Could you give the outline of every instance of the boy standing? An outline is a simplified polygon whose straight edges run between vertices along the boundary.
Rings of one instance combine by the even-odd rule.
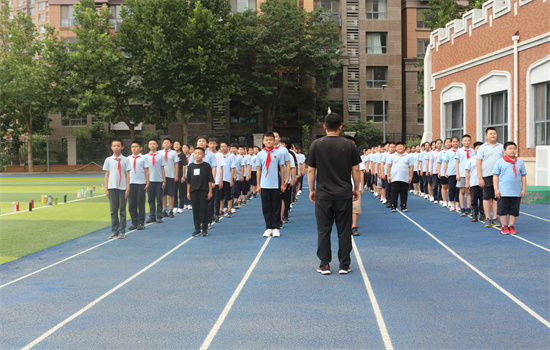
[[[280,222],[281,206],[281,194],[286,188],[286,184],[283,180],[279,188],[279,176],[284,179],[284,160],[274,148],[275,137],[273,132],[265,132],[263,139],[264,149],[258,153],[256,160],[257,182],[257,190],[261,197],[262,203],[262,210],[266,226],[266,228],[262,236],[266,238],[271,236],[276,237],[280,236],[279,226],[281,226]]]
[[[149,170],[149,179],[148,196],[149,210],[150,208],[148,223],[155,222],[162,223],[162,205],[163,191],[165,187],[165,180],[164,159],[161,154],[157,152],[158,144],[156,140],[152,139],[148,141],[148,147],[150,152],[146,157],[147,162],[146,166]]]
[[[466,216],[468,213],[469,215],[470,207],[469,203],[465,203],[465,196],[468,191],[465,186],[466,182],[466,165],[468,160],[474,155],[474,150],[470,149],[471,139],[470,135],[466,134],[462,137],[463,147],[457,151],[455,156],[457,173],[456,177],[457,181],[457,187],[459,191],[460,216]],[[468,192],[468,198],[470,195]]]
[[[208,218],[209,214],[208,207],[208,202],[212,197],[212,189],[214,181],[211,166],[207,163],[203,161],[205,154],[205,150],[200,147],[196,147],[193,155],[194,163],[190,164],[188,168],[187,184],[187,198],[191,201],[193,210],[193,217],[195,230],[191,236],[196,236],[201,235],[205,237],[208,236]]]
[[[481,214],[480,220],[484,220],[483,208],[482,189],[479,185],[479,182],[477,174],[477,161],[475,156],[480,146],[484,143],[480,142],[474,142],[474,155],[469,158],[466,162],[465,173],[466,188],[469,189],[470,195],[472,214],[472,222],[478,222],[478,214]]]
[[[391,212],[397,212],[397,200],[399,195],[400,197],[401,211],[406,212],[408,211],[407,206],[408,191],[409,183],[412,181],[414,161],[409,155],[405,153],[405,146],[402,142],[398,142],[396,147],[397,153],[387,158],[388,167],[387,165],[387,172],[389,175],[388,180],[391,184],[391,197],[392,201],[391,206]]]
[[[141,144],[138,140],[133,140],[131,146],[132,155],[127,158],[130,163],[130,191],[128,199],[129,210],[132,221],[132,225],[128,228],[131,230],[137,229],[142,231],[144,229],[145,215],[145,193],[149,186],[149,171],[145,157],[141,154],[142,148]]]
[[[256,161],[257,155],[260,151],[260,149],[257,145],[250,149],[252,149],[251,162],[251,178],[250,180],[252,192],[252,196],[255,198],[257,194],[257,190],[256,165]],[[249,153],[250,155],[250,151],[249,149]]]
[[[222,216],[222,211],[224,207],[224,202],[227,202],[227,217],[232,217],[232,188],[234,184],[234,178],[236,170],[236,166],[234,161],[234,157],[229,151],[228,144],[225,142],[220,142],[220,151],[223,157],[223,171],[221,183],[220,188],[220,208],[219,215]]]
[[[130,168],[128,159],[121,154],[123,148],[122,141],[118,139],[112,139],[111,144],[112,156],[106,158],[103,167],[105,174],[105,183],[106,195],[109,200],[111,217],[112,230],[111,239],[117,237],[121,239],[125,238],[126,220],[126,201],[130,190],[128,185],[130,181]]]
[[[162,155],[164,163],[165,177],[165,184],[163,200],[163,217],[167,217],[174,218],[173,212],[174,202],[174,197],[176,193],[176,183],[178,180],[178,169],[177,165],[179,162],[179,157],[176,151],[172,150],[172,140],[169,138],[164,138],[162,143],[163,149]]]
[[[517,145],[513,142],[506,142],[504,145],[505,156],[497,161],[492,172],[495,195],[498,199],[498,213],[502,225],[501,230],[501,234],[517,234],[514,225],[519,212],[521,198],[525,197],[526,191],[526,169],[523,160],[516,158]]]
[[[452,148],[446,152],[446,156],[444,160],[444,167],[443,174],[448,178],[449,190],[449,210],[452,211],[458,210],[458,193],[456,187],[457,182],[456,171],[456,164],[455,155],[458,150],[459,142],[458,137],[454,136],[451,141]]]
[[[223,174],[223,155],[218,150],[218,146],[217,139],[210,137],[208,149],[215,155],[217,167],[216,172],[216,176],[214,180],[213,195],[213,203],[214,201],[213,209],[213,213],[209,213],[210,217],[209,223],[211,224],[214,222],[219,222],[220,202],[220,193],[223,182],[222,178]]]

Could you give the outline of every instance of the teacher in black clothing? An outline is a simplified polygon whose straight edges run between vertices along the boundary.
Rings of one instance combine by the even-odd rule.
[[[331,250],[330,236],[334,221],[337,226],[339,247],[338,253],[340,274],[346,274],[350,272],[350,253],[352,249],[351,233],[352,215],[352,201],[359,198],[360,175],[359,166],[361,160],[356,146],[346,138],[338,136],[342,129],[342,117],[335,113],[331,113],[326,116],[323,127],[327,135],[316,140],[311,144],[307,160],[308,170],[308,180],[310,192],[310,200],[315,203],[315,212],[318,234],[318,244],[317,255],[321,261],[317,271],[324,275],[330,274]],[[355,184],[355,190],[352,190],[351,177]]]

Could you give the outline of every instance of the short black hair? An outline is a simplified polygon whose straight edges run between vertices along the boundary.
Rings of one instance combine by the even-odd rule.
[[[260,150],[260,147],[256,146],[252,147],[254,148],[258,148],[256,149]]]
[[[513,141],[507,141],[509,142],[505,142],[503,146],[504,149],[506,150],[508,146],[511,146],[512,145],[516,147],[517,148],[516,142],[515,144]]]
[[[183,147],[183,143],[179,140],[175,140],[172,142],[173,144],[177,142]]]
[[[203,139],[207,142],[208,142],[208,138],[206,136],[202,135],[198,136],[197,135],[196,141],[200,141],[198,140]]]
[[[325,128],[326,126],[327,131],[336,131],[342,125],[343,121],[342,117],[339,114],[335,113],[330,113],[325,116],[324,122]]]
[[[430,145],[433,145],[437,142],[434,140],[432,141],[431,141]]]
[[[477,141],[476,141],[473,146],[474,146],[474,149],[479,146],[483,145],[483,142]]]
[[[485,134],[489,133],[487,132],[493,130],[496,132],[497,131],[496,128],[492,127],[487,127],[485,131]]]
[[[208,142],[216,142],[217,144],[217,139],[214,137],[210,137],[208,140]]]
[[[452,141],[452,139],[450,138],[445,138],[444,142],[448,141],[446,140]]]
[[[427,141],[422,144],[423,148],[426,144],[430,145],[430,142]]]
[[[164,137],[166,138],[163,138],[163,142],[167,140],[171,142],[169,143],[172,143],[172,139],[168,137]]]
[[[467,137],[471,139],[471,136],[469,134],[465,134],[462,136],[462,140],[463,139]]]
[[[457,141],[461,141],[460,140],[457,136],[453,136],[451,140],[452,141],[456,139]]]
[[[268,131],[264,133],[263,137],[273,137],[274,139],[275,135],[274,137],[274,132],[272,131]]]
[[[195,151],[198,150],[203,151],[201,152],[205,153],[205,149],[201,147],[197,147],[196,146]]]
[[[437,143],[439,141],[443,143],[443,141],[439,138],[434,141]]]
[[[157,139],[153,138],[150,138],[147,143],[151,142],[152,141],[156,142],[158,146],[158,142]]]
[[[121,139],[119,138],[113,138],[110,143],[112,146],[113,142],[120,142],[121,145],[123,145],[123,143]]]
[[[228,145],[229,144],[225,141],[221,141],[220,143],[220,147],[223,143],[224,144]]]
[[[397,141],[396,146],[401,145],[405,146],[406,145],[402,142],[398,142]]]
[[[137,140],[134,140],[130,143],[132,144],[136,144],[140,146],[141,148],[142,144],[141,141]]]

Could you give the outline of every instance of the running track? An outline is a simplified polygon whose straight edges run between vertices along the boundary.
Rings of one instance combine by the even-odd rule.
[[[208,238],[190,238],[192,219],[188,212],[128,235],[127,239],[107,242],[106,229],[0,266],[0,349],[11,349],[24,347],[73,349],[224,348],[254,349],[265,348],[370,348],[383,349],[550,348],[550,251],[549,228],[550,210],[550,205],[523,206],[522,211],[542,218],[520,215],[516,227],[527,241],[505,236],[416,197],[409,198],[409,213],[391,213],[368,193],[363,196],[363,213],[360,217],[360,237],[354,237],[355,249],[352,253],[352,273],[346,276],[336,275],[337,261],[332,263],[333,275],[323,276],[316,273],[316,235],[312,204],[304,190],[280,238],[262,239],[263,225],[259,199],[254,199],[230,219],[224,219],[211,230]],[[34,274],[29,274],[92,247],[96,247]]]

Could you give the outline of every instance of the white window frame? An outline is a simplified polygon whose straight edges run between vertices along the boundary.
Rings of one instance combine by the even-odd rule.
[[[476,139],[482,141],[485,139],[483,127],[483,103],[482,96],[503,91],[507,91],[507,112],[508,134],[509,139],[514,136],[512,126],[514,118],[512,108],[512,102],[513,98],[512,93],[512,83],[511,74],[507,71],[498,71],[494,70],[479,79],[476,85]]]
[[[453,82],[445,87],[440,94],[440,138],[445,140],[446,131],[447,127],[446,122],[445,107],[445,103],[453,102],[459,100],[463,100],[463,127],[464,133],[467,133],[467,117],[466,119],[467,111],[466,86],[464,83]]]
[[[535,62],[528,67],[526,77],[526,114],[527,118],[526,139],[526,148],[536,148],[535,117],[535,100],[534,85],[550,81],[550,55]]]

